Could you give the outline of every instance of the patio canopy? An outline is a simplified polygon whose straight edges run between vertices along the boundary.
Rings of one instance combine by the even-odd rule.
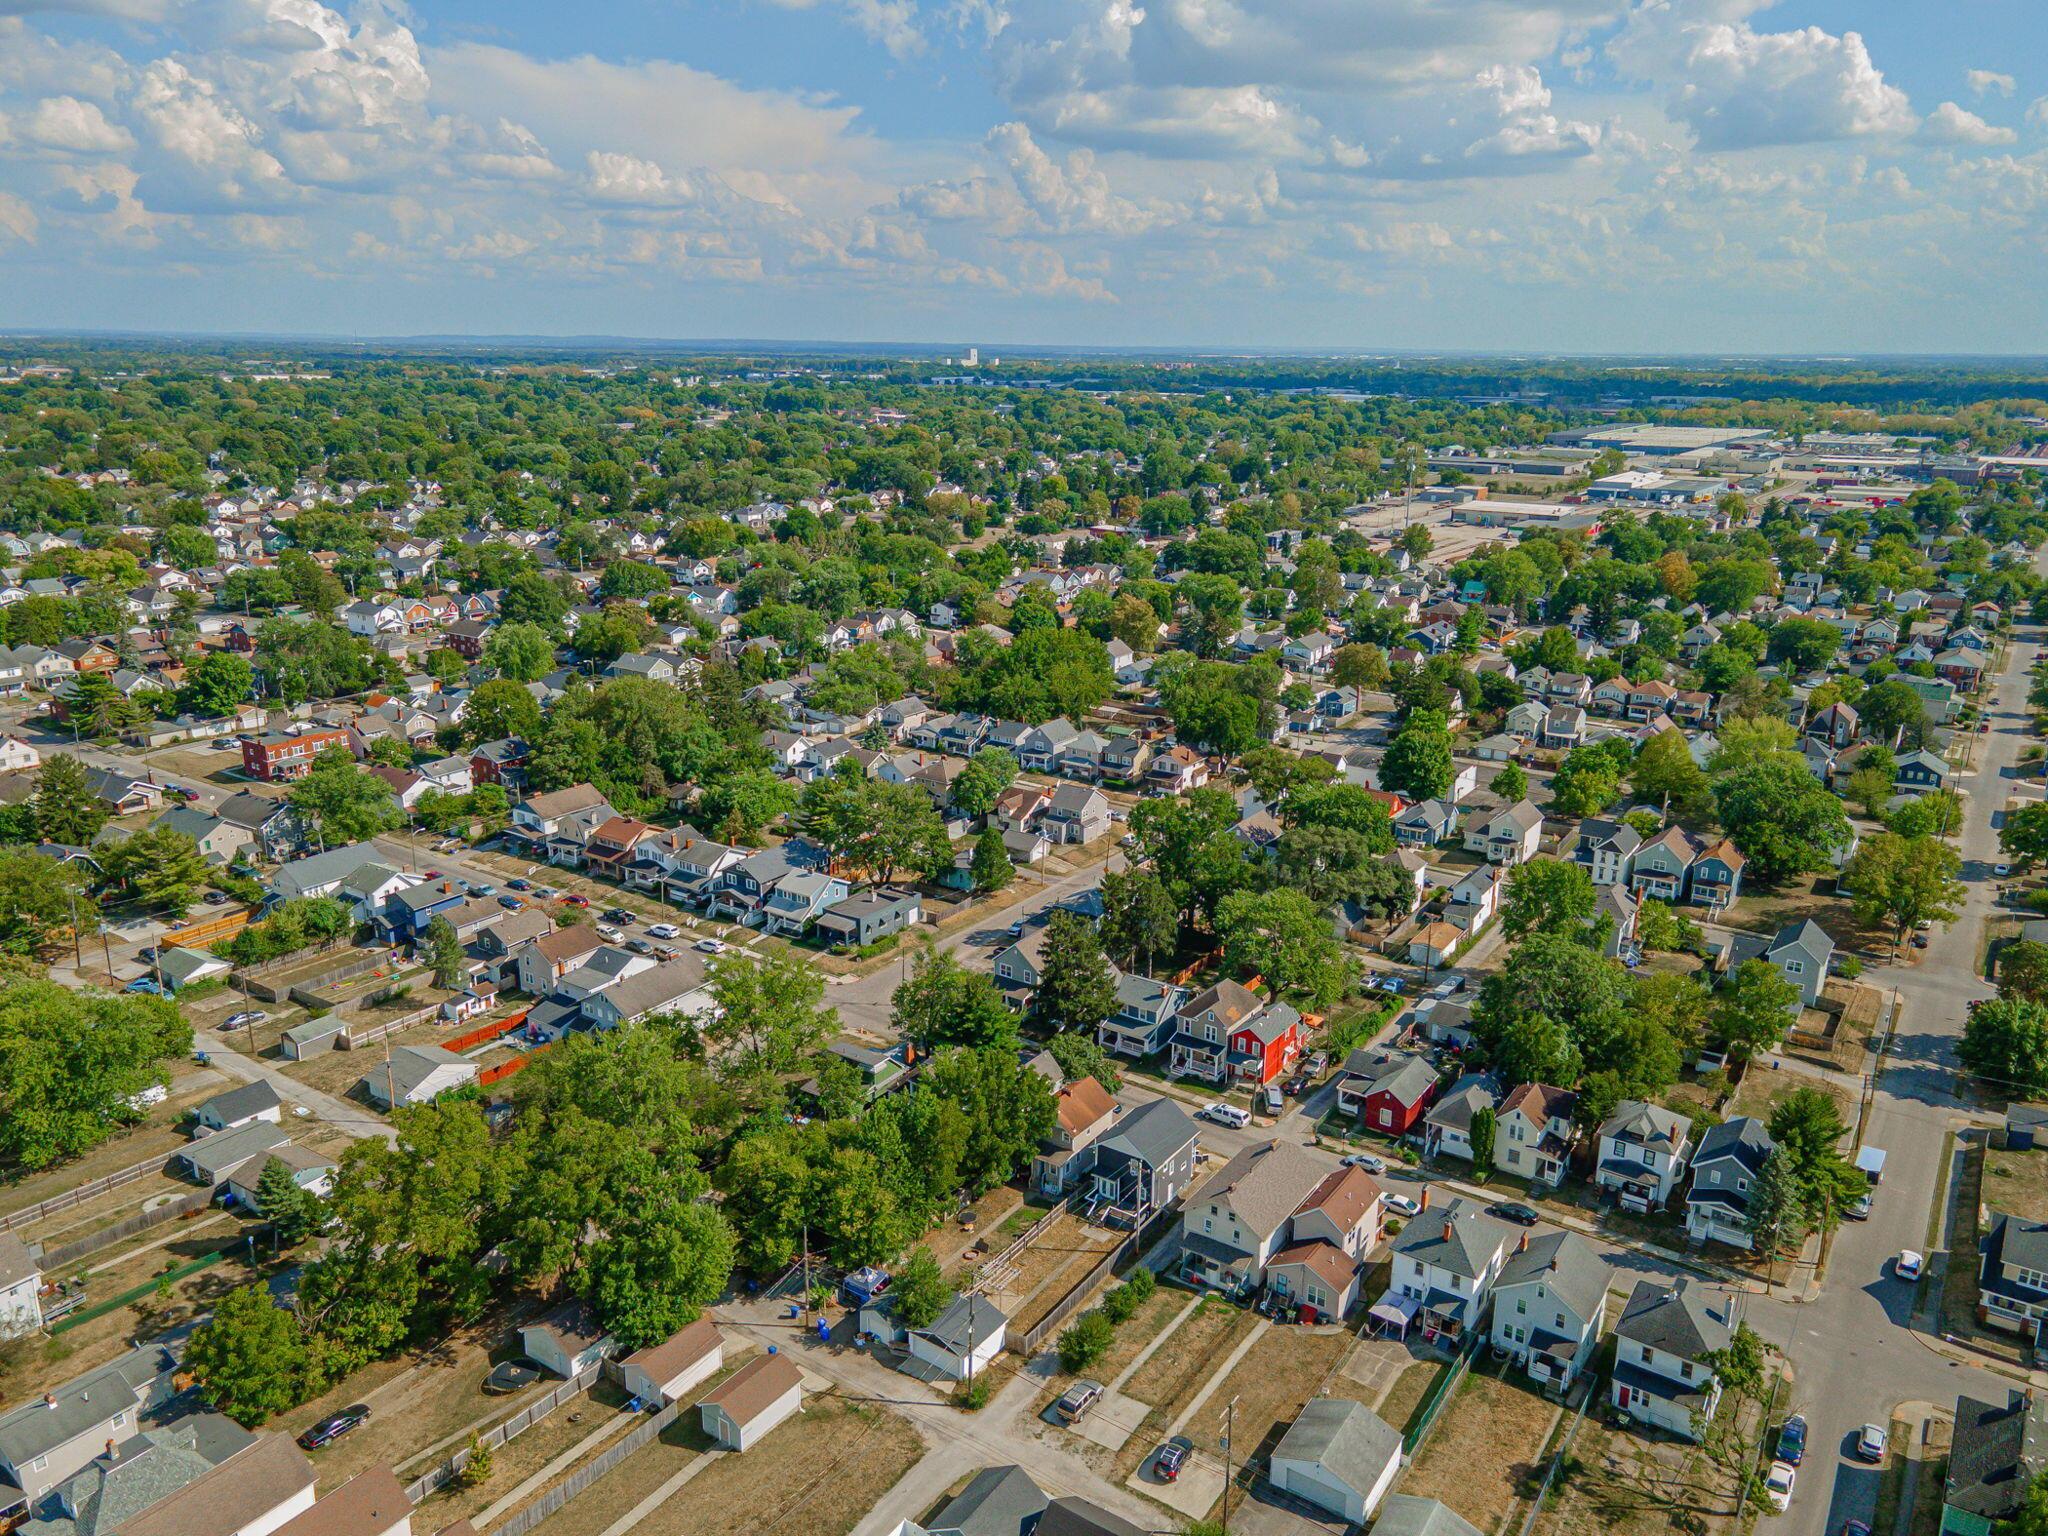
[[[1420,1309],[1420,1301],[1415,1297],[1390,1292],[1370,1309],[1369,1316],[1370,1321],[1395,1330],[1404,1335]]]

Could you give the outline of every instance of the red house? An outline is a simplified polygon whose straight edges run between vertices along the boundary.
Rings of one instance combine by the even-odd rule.
[[[244,769],[252,777],[267,782],[280,782],[302,778],[310,772],[315,758],[322,751],[337,745],[354,753],[354,735],[346,729],[319,729],[295,735],[278,734],[242,738]]]
[[[1178,1016],[1168,1064],[1169,1076],[1197,1076],[1215,1084],[1238,1082],[1258,1087],[1286,1074],[1302,1053],[1306,1034],[1298,1012],[1282,1004],[1266,1004],[1241,984],[1225,979],[1187,1002]]]
[[[1338,1084],[1337,1096],[1339,1108],[1356,1116],[1362,1127],[1393,1137],[1405,1136],[1420,1120],[1437,1093],[1438,1079],[1435,1070],[1420,1057],[1377,1052],[1363,1048],[1353,1053]]]
[[[474,784],[494,783],[516,788],[523,783],[525,762],[529,752],[528,744],[519,738],[502,738],[480,744],[473,750],[470,762],[472,780]]]

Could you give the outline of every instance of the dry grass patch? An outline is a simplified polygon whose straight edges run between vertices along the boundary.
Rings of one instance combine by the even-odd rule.
[[[1540,1464],[1541,1453],[1558,1412],[1557,1405],[1515,1381],[1474,1368],[1466,1376],[1401,1484],[1401,1492],[1438,1499],[1484,1531],[1492,1531],[1517,1507]]]
[[[1117,1325],[1114,1341],[1102,1359],[1089,1369],[1091,1378],[1109,1383],[1129,1366],[1193,1299],[1187,1292],[1161,1285],[1124,1324]]]
[[[1990,1147],[1984,1150],[1980,1196],[1983,1204],[1995,1210],[2035,1220],[2048,1219],[2048,1150],[2015,1150]]]
[[[1700,1533],[1727,1526],[1735,1511],[1737,1491],[1733,1475],[1711,1461],[1699,1447],[1615,1429],[1589,1415],[1573,1445],[1573,1468],[1559,1478],[1536,1529],[1545,1536],[1668,1536],[1672,1532]]]
[[[1125,1385],[1124,1394],[1160,1409],[1174,1412],[1191,1397],[1255,1325],[1254,1314],[1213,1297],[1205,1297],[1188,1319]]]
[[[1318,1394],[1348,1353],[1354,1339],[1346,1329],[1284,1326],[1269,1329],[1210,1397],[1198,1422],[1191,1422],[1187,1429],[1199,1444],[1213,1444],[1227,1405],[1236,1399],[1232,1443],[1237,1461],[1263,1463],[1305,1403]]]
[[[481,1483],[468,1489],[453,1481],[426,1501],[431,1516],[422,1516],[423,1527],[434,1531],[459,1519],[472,1519],[553,1460],[609,1426],[614,1437],[627,1431],[619,1422],[626,1395],[602,1379],[590,1393],[559,1406],[553,1413],[492,1452],[492,1473]],[[416,1477],[454,1452],[453,1447],[437,1456],[419,1458],[401,1471],[401,1477]],[[610,1436],[590,1451],[595,1453],[609,1442]],[[499,1417],[499,1421],[517,1411],[515,1406]]]
[[[1754,1062],[1745,1073],[1727,1107],[1727,1116],[1748,1115],[1767,1120],[1775,1107],[1798,1089],[1813,1088],[1827,1094],[1844,1123],[1852,1123],[1855,1108],[1847,1091],[1835,1082],[1793,1069],[1770,1070]]]
[[[1425,1398],[1437,1380],[1449,1367],[1445,1360],[1421,1359],[1410,1365],[1394,1380],[1375,1411],[1384,1422],[1404,1435]]]

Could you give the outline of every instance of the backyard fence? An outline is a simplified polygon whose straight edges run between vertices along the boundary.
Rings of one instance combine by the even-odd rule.
[[[491,1536],[525,1536],[635,1452],[659,1435],[684,1411],[686,1405],[678,1400],[649,1417],[533,1504],[492,1528]]]
[[[297,967],[322,954],[354,948],[353,936],[343,936],[311,945],[265,960],[237,967],[234,974],[238,981],[261,977]]]
[[[1411,1459],[1418,1453],[1441,1415],[1448,1406],[1478,1352],[1481,1340],[1477,1329],[1468,1333],[1466,1344],[1454,1358],[1449,1367],[1426,1392],[1413,1417],[1413,1426],[1403,1435],[1403,1455]]]
[[[603,1373],[603,1363],[589,1367],[568,1379],[503,1423],[480,1433],[477,1441],[487,1450],[495,1450],[547,1417],[563,1404],[587,1392]],[[458,1477],[471,1458],[472,1447],[466,1444],[406,1487],[409,1502],[416,1504]]]
[[[1520,1536],[1530,1536],[1560,1473],[1564,1466],[1581,1427],[1597,1396],[1597,1383],[1589,1378],[1581,1377],[1583,1389],[1578,1409],[1559,1440],[1521,1527]]]
[[[1144,1253],[1178,1218],[1179,1207],[1177,1203],[1159,1211],[1107,1253],[1059,1300],[1045,1316],[1020,1336],[1011,1336],[1009,1347],[1027,1359],[1034,1357],[1060,1326],[1090,1298],[1096,1287],[1110,1278],[1129,1260]]]
[[[338,1043],[343,1049],[356,1050],[378,1042],[437,1016],[439,1012],[439,1004],[430,1004],[380,1024],[358,1030],[345,1028]]]
[[[526,1021],[528,1010],[522,1008],[505,1018],[479,1026],[442,1043],[444,1048],[454,1052],[459,1052],[499,1037],[514,1030]]]
[[[480,1086],[487,1086],[522,1071],[534,1059],[549,1049],[551,1045],[544,1043],[521,1055],[480,1072],[476,1080]]]
[[[32,1225],[50,1215],[59,1213],[105,1193],[154,1174],[167,1172],[170,1161],[169,1155],[159,1155],[65,1191],[39,1203],[0,1217],[0,1232],[12,1231]]]
[[[989,1256],[976,1266],[975,1278],[965,1289],[965,1293],[971,1295],[982,1291],[986,1278],[1003,1273],[1010,1260],[1023,1251],[1040,1235],[1067,1211],[1071,1197],[1063,1197],[1037,1221],[999,1252]]]
[[[147,1210],[137,1211],[117,1222],[71,1242],[43,1250],[38,1257],[43,1273],[55,1273],[74,1261],[138,1233],[208,1208],[213,1202],[215,1190],[208,1188],[188,1192]]]
[[[220,1261],[239,1249],[245,1248],[252,1240],[243,1237],[209,1253],[170,1268],[148,1282],[74,1313],[51,1325],[47,1331],[53,1336],[130,1304],[155,1291],[159,1286],[183,1279]]]

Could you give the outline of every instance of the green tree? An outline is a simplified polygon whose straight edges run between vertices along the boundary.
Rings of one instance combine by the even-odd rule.
[[[1488,787],[1490,791],[1511,806],[1527,798],[1528,792],[1528,782],[1525,770],[1518,763],[1508,762],[1497,769]]]
[[[1238,977],[1262,976],[1276,991],[1303,999],[1310,1007],[1326,1011],[1341,998],[1347,976],[1343,954],[1325,913],[1300,892],[1280,889],[1264,892],[1237,892],[1223,898],[1217,908],[1216,927],[1223,944],[1225,968]]]
[[[653,1192],[636,1188],[631,1198],[618,1200],[590,1254],[588,1298],[603,1325],[627,1348],[644,1348],[662,1342],[692,1321],[726,1289],[733,1264],[736,1243],[722,1212],[696,1197],[691,1182]]]
[[[992,826],[983,830],[977,837],[974,845],[970,874],[975,890],[983,893],[997,891],[1008,885],[1015,876],[1014,864],[1009,856],[1003,834],[999,828]]]
[[[1150,974],[1155,957],[1172,954],[1178,941],[1179,914],[1172,896],[1160,878],[1149,869],[1134,866],[1123,871],[1104,874],[1101,887],[1104,910],[1101,932],[1106,950],[1117,963]]]
[[[1998,835],[2002,850],[2017,859],[2028,861],[2048,857],[2048,802],[2033,802],[2007,812]]]
[[[359,767],[346,746],[330,746],[318,752],[308,773],[294,785],[287,798],[326,847],[338,847],[360,842],[401,825],[404,818],[387,783]]]
[[[1714,1034],[1737,1058],[1746,1058],[1775,1047],[1796,1017],[1800,999],[1799,990],[1773,965],[1759,958],[1745,962],[1725,984],[1714,1005],[1710,1019]]]
[[[1380,647],[1372,644],[1354,643],[1338,648],[1331,658],[1331,679],[1334,686],[1373,690],[1383,689],[1387,682],[1390,671],[1386,654]]]
[[[446,917],[437,915],[430,920],[425,934],[424,957],[431,969],[435,986],[449,990],[458,989],[463,983],[467,969],[467,955],[454,927]]]
[[[763,959],[721,957],[712,963],[707,984],[719,1011],[703,1034],[717,1048],[716,1068],[726,1080],[746,1085],[757,1094],[767,1095],[780,1078],[790,1074],[840,1028],[837,1011],[823,1006],[824,982],[822,975],[810,967],[780,956]]]
[[[1757,1252],[1771,1259],[1797,1252],[1809,1228],[1804,1212],[1805,1202],[1792,1161],[1782,1150],[1773,1149],[1752,1182],[1744,1218]]]
[[[37,1169],[88,1150],[141,1117],[140,1095],[168,1084],[167,1064],[190,1054],[193,1034],[174,1003],[156,996],[83,992],[42,979],[15,980],[0,990],[0,1170]]]
[[[111,808],[95,793],[83,762],[67,753],[55,752],[46,757],[37,771],[32,801],[37,832],[43,841],[88,848],[111,813]]]
[[[1114,1341],[1115,1329],[1109,1318],[1098,1308],[1091,1308],[1060,1334],[1057,1346],[1062,1370],[1070,1374],[1077,1374],[1089,1368],[1105,1356]]]
[[[1059,1029],[1091,1031],[1117,1010],[1116,975],[1105,954],[1094,925],[1072,912],[1057,911],[1049,918],[1040,952],[1040,982],[1034,1002],[1035,1011]]]
[[[1497,1113],[1491,1106],[1481,1105],[1473,1114],[1470,1126],[1470,1141],[1473,1165],[1478,1170],[1492,1167],[1497,1127]]]
[[[1810,1229],[1831,1230],[1854,1200],[1867,1191],[1867,1177],[1844,1156],[1840,1145],[1849,1131],[1829,1095],[1816,1087],[1800,1087],[1776,1104],[1767,1125],[1778,1154],[1786,1158],[1800,1197],[1800,1211]]]
[[[908,1328],[921,1329],[930,1325],[953,1299],[954,1293],[931,1250],[923,1245],[918,1245],[893,1276],[892,1291],[896,1298],[897,1318]]]
[[[1851,858],[1843,871],[1842,884],[1852,894],[1859,919],[1868,923],[1886,922],[1892,928],[1894,952],[1908,931],[1923,921],[1953,922],[1960,914],[1968,892],[1960,879],[1961,860],[1955,849],[1931,836],[1905,838],[1886,831],[1866,841]]]
[[[202,1394],[211,1406],[252,1430],[276,1414],[304,1402],[319,1389],[322,1379],[316,1355],[292,1313],[275,1304],[265,1286],[256,1283],[230,1291],[215,1304],[211,1316],[194,1331],[186,1346],[183,1365],[199,1383]]]
[[[958,1165],[959,1180],[972,1198],[1007,1180],[1028,1163],[1039,1142],[1050,1133],[1058,1115],[1053,1092],[1045,1077],[1022,1062],[1013,1048],[956,1049],[935,1059],[924,1079],[938,1097],[958,1107],[966,1132]]]
[[[2034,1002],[2048,1002],[2048,944],[2024,940],[2012,940],[1998,951],[1997,980],[2001,996],[2019,998]]]
[[[1053,1036],[1047,1046],[1066,1080],[1071,1082],[1084,1077],[1091,1077],[1111,1093],[1117,1092],[1122,1084],[1121,1073],[1111,1056],[1089,1035],[1074,1031],[1063,1031]]]
[[[494,670],[503,679],[519,683],[535,682],[553,672],[558,665],[555,644],[548,631],[538,624],[530,622],[509,622],[496,625],[485,638],[480,658],[484,666]]]
[[[1979,1006],[1969,1012],[1958,1048],[1959,1059],[1973,1073],[2012,1097],[2034,1097],[2048,1091],[2048,1004],[2016,997],[2003,997]]]
[[[1587,871],[1576,863],[1538,857],[1515,868],[1509,878],[1507,899],[1502,913],[1505,930],[1510,937],[1519,939],[1534,931],[1575,937],[1585,933],[1598,908],[1598,894]]]
[[[1643,744],[1630,771],[1630,785],[1641,800],[1667,805],[1674,815],[1692,818],[1711,808],[1710,788],[1706,774],[1693,759],[1687,739],[1682,732],[1667,729]]]
[[[1620,771],[1612,756],[1597,748],[1581,746],[1568,752],[1553,775],[1551,783],[1551,808],[1557,815],[1580,818],[1598,815],[1620,797],[1622,786]]]
[[[985,748],[966,761],[953,783],[951,797],[954,808],[967,817],[978,818],[990,813],[1000,795],[1014,783],[1018,770],[1015,758],[1003,748]]]
[[[1381,762],[1379,774],[1381,786],[1418,801],[1440,798],[1449,791],[1455,772],[1450,736],[1444,716],[1437,711],[1421,710],[1414,712],[1389,744]]]
[[[538,703],[524,685],[506,676],[483,682],[471,691],[461,727],[464,738],[472,744],[511,738],[533,741],[541,736],[542,718]]]
[[[323,1218],[321,1199],[317,1194],[299,1184],[291,1168],[274,1155],[267,1159],[257,1181],[257,1211],[272,1227],[279,1241],[286,1246],[294,1246],[317,1230]]]
[[[180,708],[207,717],[227,715],[249,699],[254,685],[254,669],[245,657],[228,652],[210,652],[192,664],[180,689]]]
[[[141,830],[106,852],[101,863],[109,877],[122,883],[137,902],[149,909],[182,919],[196,899],[199,889],[208,879],[207,867],[191,836],[170,827]]]
[[[1175,588],[1183,609],[1182,630],[1197,655],[1209,657],[1219,656],[1240,627],[1244,612],[1243,591],[1236,581],[1224,575],[1196,573],[1185,576]]]
[[[1541,1013],[1534,1013],[1499,1022],[1488,1039],[1488,1055],[1491,1065],[1507,1081],[1567,1085],[1577,1082],[1582,1072],[1582,1058],[1566,1027]]]
[[[94,913],[85,889],[85,871],[79,863],[46,857],[27,848],[0,846],[0,915],[0,955],[31,956],[72,929],[82,909],[88,919]]]
[[[1766,886],[1826,866],[1851,833],[1841,802],[1798,761],[1772,756],[1719,776],[1713,787],[1718,818],[1748,860],[1748,875]]]
[[[61,696],[65,717],[88,735],[104,739],[145,717],[145,712],[139,704],[122,693],[104,672],[88,672],[75,675]]]
[[[951,1046],[1014,1046],[1019,1038],[1016,1015],[1006,1004],[991,977],[963,966],[952,954],[928,944],[921,949],[910,974],[896,990],[892,999],[892,1024],[901,1035],[929,1049]]]

